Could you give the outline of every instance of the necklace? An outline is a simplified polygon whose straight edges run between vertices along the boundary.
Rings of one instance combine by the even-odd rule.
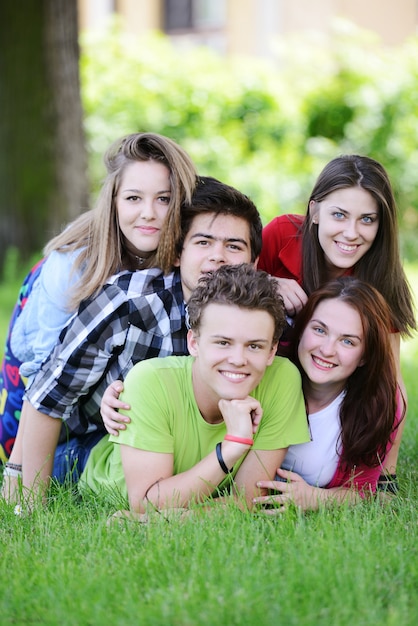
[[[135,254],[135,259],[137,262],[138,266],[142,266],[144,263],[146,259],[142,257],[136,256]]]

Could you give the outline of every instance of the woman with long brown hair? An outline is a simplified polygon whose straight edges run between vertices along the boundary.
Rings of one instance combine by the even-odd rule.
[[[382,164],[367,156],[350,154],[336,157],[326,165],[320,174],[310,195],[305,215],[281,215],[272,220],[263,230],[263,245],[258,266],[277,278],[280,293],[283,298],[288,316],[292,317],[300,311],[310,294],[330,280],[345,275],[354,276],[369,283],[382,294],[389,306],[391,317],[390,341],[396,364],[398,382],[406,400],[406,391],[400,369],[400,337],[411,335],[416,328],[412,293],[403,269],[399,247],[397,207],[390,179]],[[385,463],[385,469],[390,473],[395,473],[398,453],[403,427],[403,423],[398,430],[397,439]],[[282,339],[279,348],[280,354],[287,354],[287,343]]]
[[[396,381],[396,368],[390,346],[391,317],[389,307],[376,289],[356,278],[342,277],[327,284],[313,293],[296,319],[294,328],[293,359],[300,369],[311,432],[311,442],[290,447],[277,476],[282,480],[260,483],[259,486],[280,492],[270,499],[282,505],[292,501],[302,509],[312,509],[329,500],[356,500],[360,497],[375,492],[386,456],[391,448],[398,426],[404,415],[404,402]]]

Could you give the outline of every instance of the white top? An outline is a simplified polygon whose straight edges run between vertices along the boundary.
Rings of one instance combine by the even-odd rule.
[[[320,487],[324,487],[331,481],[336,471],[342,444],[339,439],[341,428],[339,412],[344,393],[343,391],[331,404],[318,412],[309,415],[309,422],[311,433],[311,442],[290,446],[281,467],[296,472],[309,484]]]

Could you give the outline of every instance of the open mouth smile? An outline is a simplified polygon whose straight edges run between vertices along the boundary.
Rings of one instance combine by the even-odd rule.
[[[222,370],[220,370],[219,373],[226,378],[232,381],[241,381],[247,378],[248,374],[243,373],[239,373]]]
[[[336,241],[335,243],[338,249],[343,252],[346,253],[350,253],[354,252],[359,248],[359,244],[346,244]]]
[[[312,359],[314,363],[320,367],[327,369],[331,369],[337,366],[331,362],[325,361],[316,356],[312,355]]]

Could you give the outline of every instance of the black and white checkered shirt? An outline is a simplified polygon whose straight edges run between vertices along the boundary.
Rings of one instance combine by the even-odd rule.
[[[58,344],[43,365],[27,392],[26,396],[34,407],[52,417],[63,418],[71,433],[84,433],[92,424],[101,424],[100,411],[100,402],[104,391],[110,382],[124,378],[131,367],[137,362],[154,357],[187,354],[185,310],[179,270],[164,276],[159,268],[133,272],[124,272],[115,276],[103,288],[97,296],[82,303],[76,315],[62,333]]]

